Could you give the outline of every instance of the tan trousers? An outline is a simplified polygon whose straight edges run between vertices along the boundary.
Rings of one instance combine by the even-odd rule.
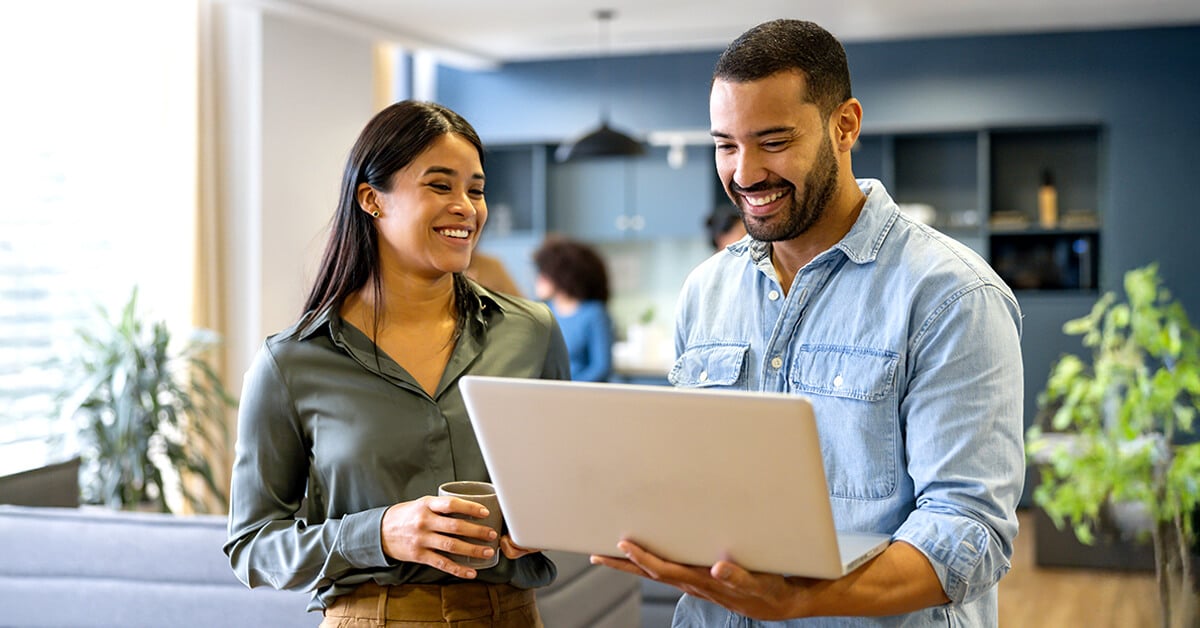
[[[373,583],[364,583],[349,594],[335,598],[325,612],[320,628],[366,628],[381,627],[404,628],[432,628],[442,626],[459,628],[543,628],[535,602],[534,592],[507,585],[468,583],[441,586],[435,585],[411,585],[383,586]]]

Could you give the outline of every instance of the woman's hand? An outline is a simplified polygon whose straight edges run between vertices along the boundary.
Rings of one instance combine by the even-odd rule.
[[[488,559],[496,552],[492,548],[471,544],[454,536],[458,536],[487,541],[495,541],[497,533],[492,529],[469,520],[455,518],[447,515],[458,514],[476,518],[487,517],[488,511],[483,505],[451,496],[426,496],[413,501],[400,503],[389,507],[383,517],[381,533],[383,552],[393,559],[424,564],[461,578],[470,579],[476,577],[476,570],[459,564],[441,552]],[[529,551],[511,546],[516,551]],[[504,553],[512,558],[507,548]]]

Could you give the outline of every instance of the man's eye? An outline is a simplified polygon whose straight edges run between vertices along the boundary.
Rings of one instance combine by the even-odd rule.
[[[731,144],[715,144],[716,151],[721,152],[732,152],[735,148],[735,146]]]
[[[763,145],[765,149],[770,150],[778,150],[784,148],[788,142],[780,140],[781,141],[777,141],[765,142]]]

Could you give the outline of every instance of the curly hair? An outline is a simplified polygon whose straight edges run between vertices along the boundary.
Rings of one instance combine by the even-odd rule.
[[[547,238],[535,252],[533,257],[537,272],[547,278],[560,291],[569,297],[583,301],[590,300],[607,302],[609,295],[609,285],[606,264],[598,252],[586,244],[559,236],[552,236]]]

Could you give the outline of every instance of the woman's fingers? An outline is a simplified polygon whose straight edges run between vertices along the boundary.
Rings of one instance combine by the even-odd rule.
[[[420,501],[425,501],[429,510],[444,515],[460,514],[476,518],[483,518],[488,516],[489,512],[487,508],[481,504],[452,496],[423,497]]]
[[[429,497],[394,505],[385,512],[381,529],[384,554],[398,560],[421,563],[462,578],[475,578],[476,571],[455,562],[452,555],[466,556],[485,559],[495,555],[495,548],[470,542],[471,539],[485,542],[497,539],[496,531],[472,521],[471,517],[486,516],[487,509],[479,504],[453,497]]]

